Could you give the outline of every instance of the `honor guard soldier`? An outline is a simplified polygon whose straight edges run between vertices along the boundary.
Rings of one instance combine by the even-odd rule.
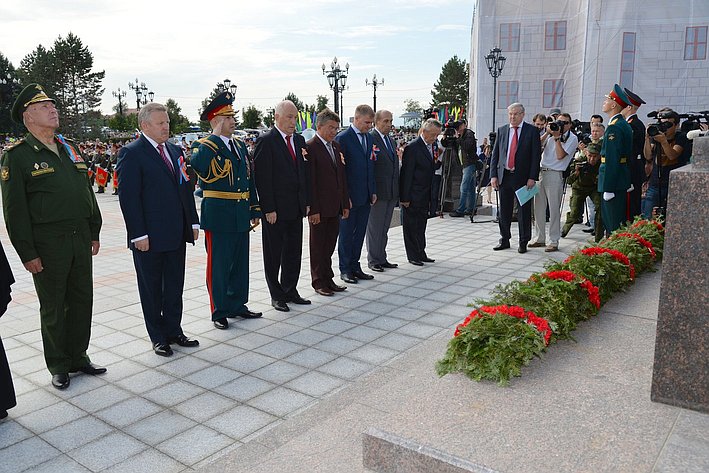
[[[626,88],[624,89],[630,101],[630,105],[623,110],[623,115],[626,119],[632,130],[633,140],[633,149],[629,161],[629,165],[631,180],[631,189],[628,193],[628,213],[627,218],[631,221],[637,216],[641,215],[641,207],[642,185],[646,177],[645,172],[645,163],[643,152],[645,137],[645,124],[637,117],[637,112],[641,105],[646,103],[638,95]]]
[[[259,318],[262,313],[250,311],[247,307],[249,288],[249,233],[259,222],[261,212],[254,189],[253,176],[248,156],[248,149],[245,143],[232,137],[235,127],[233,104],[234,98],[230,92],[223,92],[212,100],[199,118],[210,122],[213,132],[210,136],[195,141],[192,145],[191,165],[200,180],[200,187],[203,191],[203,200],[201,206],[201,228],[204,229],[207,254],[207,272],[206,277],[213,323],[217,329],[228,329],[227,317]]]
[[[89,344],[93,301],[92,258],[99,250],[99,233],[102,222],[100,212],[89,182],[87,164],[72,141],[54,133],[60,123],[54,99],[48,97],[40,84],[30,84],[20,92],[10,113],[13,121],[25,125],[29,133],[6,151],[0,162],[0,172],[4,217],[10,239],[26,269],[32,274],[40,305],[40,318],[45,360],[52,377],[52,385],[58,389],[66,389],[70,383],[69,373],[81,371],[92,375],[104,373],[106,369],[92,364],[86,352]]]
[[[621,87],[616,84],[606,97],[601,108],[610,118],[609,122],[604,134],[598,180],[598,192],[602,194],[602,221],[607,234],[609,234],[618,228],[626,221],[627,193],[631,184],[629,162],[633,149],[633,131],[621,113],[630,103],[628,96]]]

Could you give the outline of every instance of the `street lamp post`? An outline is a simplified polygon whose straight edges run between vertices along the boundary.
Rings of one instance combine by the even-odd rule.
[[[384,78],[378,79],[377,80],[376,74],[374,74],[372,79],[371,80],[365,79],[365,83],[368,87],[370,84],[373,88],[373,108],[376,113],[377,108],[376,101],[376,95],[377,87],[384,84]]]
[[[146,93],[148,89],[144,82],[140,82],[136,77],[135,83],[128,82],[130,83],[128,85],[130,89],[135,91],[136,97],[136,101],[137,109],[139,112],[142,103],[143,105],[147,104],[147,99],[143,98]],[[143,101],[140,100],[143,99]]]
[[[339,113],[342,123],[343,117],[343,108],[344,110],[343,101],[343,92],[345,89],[349,89],[349,86],[345,86],[345,82],[346,81],[345,79],[339,87],[339,93],[340,97],[339,108],[340,106]],[[339,111],[335,110],[336,114],[337,113]]]
[[[496,110],[497,88],[497,78],[501,75],[506,59],[507,58],[501,55],[501,49],[497,48],[493,48],[485,58],[487,67],[491,76],[493,77],[494,84],[493,89],[493,113],[492,117],[493,127],[492,131],[496,132],[495,119]]]
[[[124,105],[122,100],[126,97],[127,93],[124,91],[119,87],[117,91],[113,91],[112,94],[114,97],[118,98],[119,115],[122,116],[123,114],[123,109]]]
[[[232,95],[235,95],[237,89],[237,85],[232,83],[231,79],[226,78],[222,82],[217,84],[217,88],[220,94],[226,91],[230,91]]]
[[[328,83],[334,94],[334,108],[335,112],[340,111],[340,115],[342,116],[342,110],[339,99],[344,88],[345,88],[349,69],[349,63],[346,63],[345,67],[343,70],[338,63],[337,57],[334,57],[330,65],[330,70],[326,70],[326,66],[323,62],[322,67],[322,73],[327,77]]]

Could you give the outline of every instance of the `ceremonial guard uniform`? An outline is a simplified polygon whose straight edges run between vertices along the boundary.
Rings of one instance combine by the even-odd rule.
[[[627,117],[627,122],[630,126],[632,130],[633,142],[633,149],[629,161],[632,190],[628,192],[628,220],[632,220],[637,216],[642,214],[641,208],[642,186],[646,178],[645,169],[645,160],[643,154],[644,143],[646,130],[645,125],[638,117],[637,113],[634,112]],[[637,95],[625,87],[625,91],[635,111],[645,102]]]
[[[10,239],[22,262],[27,263],[40,258],[42,267],[32,275],[40,304],[41,328],[46,364],[52,375],[62,375],[62,380],[54,386],[63,389],[69,385],[67,373],[79,370],[95,374],[86,351],[89,344],[92,310],[92,242],[98,242],[102,221],[100,211],[89,183],[87,164],[72,141],[54,134],[54,151],[29,132],[25,137],[9,148],[2,157],[0,172],[4,217]],[[22,113],[32,104],[49,101],[53,102],[37,84],[31,84],[20,93],[12,110],[12,120],[22,124]]]
[[[260,313],[250,312],[246,306],[249,292],[249,233],[252,228],[252,220],[260,218],[261,213],[253,183],[253,175],[248,157],[248,149],[244,141],[214,134],[196,141],[192,144],[191,166],[200,180],[200,187],[203,191],[203,200],[201,206],[201,227],[205,232],[207,255],[207,288],[209,293],[212,318],[216,327],[221,329],[229,327],[225,319],[239,316],[248,318],[261,317]],[[233,96],[226,91],[214,99],[203,112],[201,119],[210,121],[217,117],[234,117],[232,105]]]
[[[627,191],[631,185],[629,161],[633,148],[633,138],[632,129],[620,112],[612,116],[604,133],[603,143],[601,151],[601,165],[599,169],[598,184],[598,191],[604,194],[601,208],[603,223],[607,233],[610,233],[618,228],[626,221],[627,205]],[[623,110],[629,103],[626,93],[616,84],[614,88],[606,98],[618,104]],[[614,194],[609,200],[610,194]]]

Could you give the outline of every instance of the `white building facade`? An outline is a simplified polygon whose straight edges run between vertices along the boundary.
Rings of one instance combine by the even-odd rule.
[[[709,0],[477,0],[473,20],[471,55],[469,121],[478,136],[486,136],[493,128],[493,80],[486,66],[485,58],[492,48],[499,47],[507,61],[497,83],[496,128],[507,122],[506,106],[514,102],[521,102],[526,108],[525,120],[530,121],[535,113],[549,114],[550,108],[559,108],[571,114],[573,118],[587,122],[592,114],[600,114],[604,97],[616,82],[633,91],[647,102],[638,113],[647,122],[644,114],[667,105],[680,113],[709,110],[709,61],[707,43],[709,20]]]

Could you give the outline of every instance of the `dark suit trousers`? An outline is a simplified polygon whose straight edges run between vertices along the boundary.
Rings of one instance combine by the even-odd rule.
[[[275,224],[264,223],[262,230],[263,254],[265,275],[271,297],[275,301],[287,302],[294,297],[298,297],[297,284],[301,267],[302,243],[303,226],[301,217],[290,221],[278,218]]]
[[[398,200],[391,199],[389,200],[378,200],[371,208],[366,233],[368,264],[383,264],[387,262],[387,257],[386,248],[388,241],[388,233],[392,218],[393,210]]]
[[[511,238],[511,226],[513,210],[516,197],[515,191],[521,186],[516,187],[505,170],[505,175],[499,187],[500,209],[500,214],[498,217],[501,240],[508,242]],[[517,214],[518,222],[519,242],[526,244],[531,238],[531,209],[532,199],[520,207]]]
[[[137,276],[140,299],[147,330],[152,343],[167,343],[168,339],[183,334],[181,324],[183,305],[182,297],[185,273],[186,244],[182,243],[177,250],[164,252],[140,251],[133,249],[133,258]]]
[[[414,207],[403,208],[402,215],[402,222],[404,242],[408,261],[420,261],[426,257],[425,249],[426,243],[425,238],[425,234],[428,218],[428,208]]]
[[[360,258],[366,232],[371,207],[368,202],[363,205],[355,206],[350,209],[350,213],[348,219],[341,219],[339,234],[338,251],[340,272],[343,274],[361,271]]]
[[[15,393],[10,370],[5,351],[1,339],[0,340],[0,410],[6,410],[16,406],[16,400]]]
[[[334,252],[338,237],[340,222],[340,216],[333,217],[321,217],[320,223],[316,225],[310,224],[310,237],[309,241],[310,255],[310,264],[312,280],[312,288],[317,289],[327,288],[333,282],[334,274],[332,268],[332,256]]]

